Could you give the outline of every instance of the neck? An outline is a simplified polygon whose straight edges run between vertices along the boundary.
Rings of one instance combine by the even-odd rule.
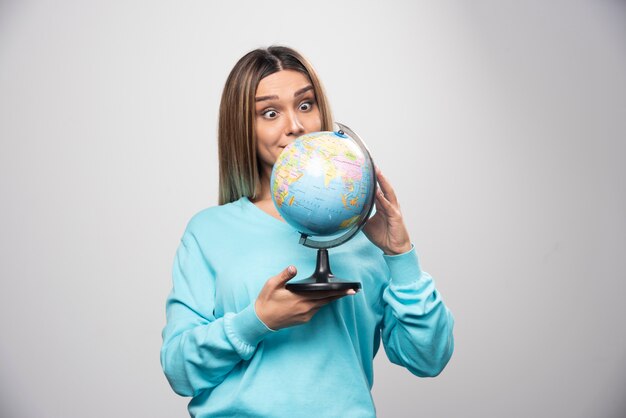
[[[270,177],[266,173],[262,173],[260,177],[260,189],[255,197],[252,201],[255,203],[261,201],[266,201],[271,200],[270,185]]]
[[[256,205],[256,206],[264,212],[273,217],[282,221],[283,221],[283,217],[277,211],[272,200],[272,196],[270,192],[270,177],[265,174],[261,176],[261,189],[255,198],[250,201]]]
[[[280,215],[275,207],[273,202],[271,198],[270,187],[270,178],[266,175],[262,175],[260,181],[260,190],[256,198],[250,200],[259,208],[271,216],[282,221],[283,219]]]

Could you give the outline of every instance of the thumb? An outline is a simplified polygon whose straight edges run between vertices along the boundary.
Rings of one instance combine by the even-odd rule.
[[[290,265],[276,276],[274,278],[275,283],[277,287],[281,287],[287,282],[291,279],[296,276],[297,272],[297,270],[294,265]]]

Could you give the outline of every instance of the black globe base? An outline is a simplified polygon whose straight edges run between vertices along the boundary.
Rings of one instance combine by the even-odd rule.
[[[336,279],[331,282],[317,282],[315,279],[310,278],[287,284],[285,288],[296,293],[300,292],[319,291],[342,290],[352,289],[357,291],[361,288],[361,284],[358,282],[353,282],[341,281]]]
[[[357,282],[349,282],[335,277],[331,272],[328,257],[328,253],[327,249],[318,249],[316,267],[313,275],[303,280],[287,283],[285,287],[289,290],[295,292],[323,291],[336,290],[346,290],[351,289],[358,291],[361,287],[361,283]]]

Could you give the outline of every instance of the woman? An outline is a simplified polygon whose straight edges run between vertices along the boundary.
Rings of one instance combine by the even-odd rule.
[[[173,289],[167,300],[167,323],[163,332],[161,363],[173,390],[180,395],[193,397],[188,407],[192,417],[374,417],[375,411],[370,392],[373,382],[373,360],[382,339],[389,359],[419,376],[436,376],[445,366],[453,352],[453,319],[427,273],[422,272],[391,185],[378,170],[379,191],[376,197],[377,212],[356,237],[332,251],[333,273],[362,283],[362,290],[294,293],[284,287],[299,271],[310,272],[315,268],[316,251],[299,244],[299,233],[283,222],[270,197],[270,176],[273,164],[283,148],[297,137],[310,132],[333,129],[328,102],[315,71],[299,53],[283,46],[254,50],[240,59],[227,79],[222,98],[219,121],[220,205],[200,212],[191,219],[182,237],[173,268]]]

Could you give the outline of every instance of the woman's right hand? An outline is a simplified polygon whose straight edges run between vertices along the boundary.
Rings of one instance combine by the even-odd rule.
[[[322,291],[300,292],[296,293],[286,289],[285,284],[295,276],[298,270],[293,266],[289,266],[279,274],[269,279],[260,292],[255,303],[255,311],[260,320],[268,327],[273,330],[277,330],[291,326],[303,324],[309,321],[318,310],[325,305],[344,296],[357,294],[354,290]]]

